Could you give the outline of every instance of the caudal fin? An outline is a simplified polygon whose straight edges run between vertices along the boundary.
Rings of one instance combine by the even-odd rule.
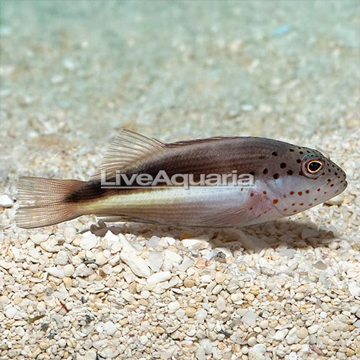
[[[16,219],[17,226],[23,228],[34,228],[58,224],[58,223],[76,218],[81,215],[78,211],[78,207],[76,203],[68,202],[64,200],[77,189],[85,183],[83,181],[73,180],[61,180],[30,177],[23,177],[19,179],[18,190],[20,204],[20,208],[17,210]]]

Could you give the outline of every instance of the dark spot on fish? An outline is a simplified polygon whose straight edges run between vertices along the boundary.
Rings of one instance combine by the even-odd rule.
[[[302,206],[305,204],[303,203],[298,204],[301,206]]]
[[[278,179],[279,178],[279,174],[277,173],[276,172],[273,176],[274,179]]]
[[[307,206],[312,206],[314,204],[311,203]]]
[[[289,209],[285,208],[284,207],[283,211],[287,211]]]
[[[317,201],[317,198],[313,199],[316,201]]]
[[[253,207],[252,207],[248,210],[252,211],[253,209]]]
[[[290,152],[294,152],[296,150],[292,149],[289,149]]]
[[[283,195],[284,198],[288,198],[287,197],[286,193],[285,195]]]
[[[266,195],[268,193],[265,191],[263,191],[263,194]]]
[[[250,175],[254,176],[255,174],[253,171],[249,173]]]
[[[274,199],[273,202],[273,204],[277,204],[278,203],[278,199]]]
[[[301,163],[301,159],[297,159],[296,161],[297,163]]]
[[[298,195],[301,196],[302,196],[302,192],[298,192]]]
[[[292,191],[291,190],[290,195],[294,195],[294,191]]]
[[[297,204],[293,203],[292,202],[292,206],[295,206]]]
[[[336,176],[339,174],[336,172],[333,174]]]
[[[334,184],[331,184],[330,187],[334,187]]]
[[[250,196],[253,197],[254,195],[254,193],[251,193]]]
[[[272,156],[277,156],[279,154],[276,152],[272,152]]]
[[[308,190],[306,190],[305,193],[308,194],[311,192]]]
[[[326,190],[325,192],[324,190],[324,194],[327,194]]]
[[[281,163],[280,166],[282,168],[286,168],[287,164],[286,166],[286,163]]]
[[[316,190],[319,192],[322,190],[319,188]]]
[[[330,183],[331,181],[331,179],[328,179],[327,182]]]
[[[267,174],[268,173],[268,169],[266,167],[263,171],[263,174]]]
[[[288,169],[287,174],[291,176],[292,174],[293,176],[293,170],[289,170]]]
[[[300,151],[299,154],[301,154],[301,155],[305,153],[302,151]]]
[[[297,211],[298,210],[293,210],[293,213],[296,213]]]

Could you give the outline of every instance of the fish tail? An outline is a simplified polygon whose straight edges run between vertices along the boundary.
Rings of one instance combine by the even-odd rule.
[[[18,227],[29,229],[57,224],[64,221],[70,220],[82,215],[76,202],[70,202],[66,200],[71,194],[85,184],[85,182],[76,180],[65,180],[49,179],[33,177],[20,177],[18,185],[18,190],[20,205],[16,214],[16,223]],[[21,205],[23,202],[25,205]]]

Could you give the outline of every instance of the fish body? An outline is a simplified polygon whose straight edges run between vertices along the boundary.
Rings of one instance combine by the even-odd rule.
[[[244,226],[278,219],[298,213],[323,202],[342,192],[347,186],[346,175],[342,169],[323,155],[319,151],[270,139],[249,137],[225,137],[196,140],[167,144],[124,129],[108,151],[98,173],[89,181],[44,179],[24,177],[20,179],[19,186],[20,200],[27,201],[27,205],[20,207],[17,214],[17,223],[19,227],[30,228],[51,225],[87,214],[93,214],[104,217],[117,217],[122,220],[181,226],[204,227],[225,227]],[[220,176],[228,176],[227,181],[219,186],[210,185],[185,187],[179,183],[165,186],[161,183],[142,186],[136,175],[144,174],[153,180],[160,172],[166,173],[168,178],[190,176],[198,185],[200,180],[213,175]],[[252,184],[239,184],[232,175],[247,174],[253,179]],[[137,179],[130,185],[122,180],[120,188],[117,183],[119,172],[128,179]]]

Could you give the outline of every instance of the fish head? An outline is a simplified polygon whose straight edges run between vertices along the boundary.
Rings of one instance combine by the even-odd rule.
[[[293,146],[292,147],[280,150],[278,156],[273,156],[269,165],[269,176],[266,181],[271,194],[272,202],[278,211],[285,216],[292,215],[308,209],[326,201],[343,192],[347,188],[346,176],[345,172],[335,163],[318,151],[309,148]]]

